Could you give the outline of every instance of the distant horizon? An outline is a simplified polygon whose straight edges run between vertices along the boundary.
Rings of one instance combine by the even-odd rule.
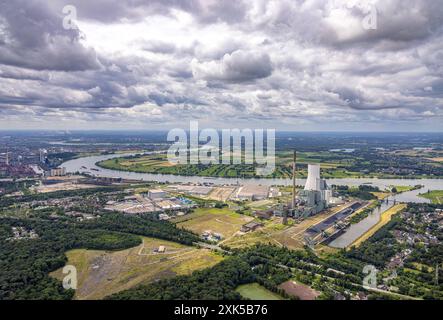
[[[17,132],[37,132],[58,133],[62,134],[77,133],[82,133],[86,132],[95,133],[93,132],[102,133],[122,132],[133,133],[147,133],[151,132],[160,133],[166,133],[171,129],[72,129],[68,129],[64,130],[60,129],[0,129],[0,133]],[[443,134],[443,130],[441,131],[325,131],[307,131],[285,130],[281,130],[275,129],[277,133],[314,133],[325,134],[329,133],[340,134],[404,134]],[[242,130],[248,128],[230,128],[233,129],[238,129]],[[224,129],[213,128],[219,131]],[[206,129],[206,127],[203,127],[199,129]],[[185,128],[184,127],[185,131],[190,131]]]

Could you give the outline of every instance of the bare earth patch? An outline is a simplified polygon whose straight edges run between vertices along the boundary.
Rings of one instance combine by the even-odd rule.
[[[301,300],[315,300],[320,294],[321,293],[313,289],[308,286],[301,284],[295,282],[290,280],[279,285],[279,288],[283,290],[289,295],[296,297],[297,297]]]
[[[75,295],[75,299],[101,299],[114,293],[131,288],[137,285],[154,282],[169,277],[189,274],[194,271],[210,267],[220,262],[223,258],[207,249],[198,249],[167,241],[150,238],[143,238],[143,244],[133,248],[119,251],[108,251],[77,249],[66,252],[68,259],[67,265],[72,265],[77,268],[78,282],[78,288]],[[61,280],[63,279],[62,268],[50,274]],[[161,246],[165,247],[165,253],[158,253],[153,250]]]

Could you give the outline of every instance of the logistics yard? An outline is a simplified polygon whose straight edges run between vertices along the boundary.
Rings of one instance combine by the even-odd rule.
[[[339,207],[328,210],[315,216],[309,217],[297,223],[292,222],[287,226],[282,225],[281,218],[275,217],[269,221],[265,222],[263,227],[253,232],[243,234],[239,234],[225,242],[224,245],[236,248],[241,247],[250,246],[256,243],[270,243],[294,249],[299,249],[304,247],[305,243],[305,233],[307,229],[336,214],[338,210],[343,210]]]
[[[78,289],[74,298],[81,300],[86,299],[100,299],[111,294],[133,287],[140,284],[153,282],[164,278],[189,274],[196,270],[210,267],[223,260],[221,256],[207,249],[198,249],[168,241],[144,237],[141,245],[130,249],[110,252],[106,251],[78,249],[67,252],[68,260],[67,265],[72,265],[77,268],[78,276]],[[53,272],[52,276],[62,279],[63,275],[61,269]]]
[[[152,189],[145,193],[137,193],[131,196],[127,196],[121,201],[108,201],[104,209],[108,211],[116,211],[128,214],[133,214],[156,213],[164,212],[167,210],[171,212],[175,212],[179,210],[187,210],[194,207],[193,202],[183,198],[174,197],[160,189]],[[162,217],[165,221],[171,217],[166,214],[162,214]]]
[[[97,186],[89,184],[83,184],[75,182],[59,182],[61,183],[52,184],[40,185],[33,188],[31,190],[37,193],[47,193],[61,191],[78,190],[85,189],[96,188]]]
[[[245,184],[247,185],[227,186],[202,185],[190,184],[176,184],[166,187],[169,191],[182,194],[186,194],[204,199],[219,201],[224,202],[230,200],[262,200],[267,198],[278,192],[278,188],[269,188],[268,186]],[[269,192],[272,191],[272,194]]]

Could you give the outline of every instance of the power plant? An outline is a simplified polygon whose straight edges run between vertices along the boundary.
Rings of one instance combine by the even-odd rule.
[[[308,164],[308,176],[304,190],[299,191],[297,198],[293,193],[293,200],[296,204],[293,208],[293,214],[295,218],[302,218],[317,214],[327,208],[330,202],[332,196],[332,192],[329,188],[325,180],[320,177],[320,164]]]

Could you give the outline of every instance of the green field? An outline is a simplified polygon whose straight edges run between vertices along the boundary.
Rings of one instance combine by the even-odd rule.
[[[201,235],[205,231],[211,230],[213,232],[220,233],[223,237],[225,239],[230,237],[240,230],[242,225],[254,219],[253,218],[236,213],[227,208],[220,209],[212,208],[214,209],[200,208],[195,210],[192,214],[187,215],[174,220],[178,227],[187,229]]]
[[[420,194],[421,197],[431,200],[433,204],[443,204],[443,190],[434,190],[436,191],[431,191],[428,193]]]
[[[143,243],[136,247],[118,251],[112,251],[77,249],[68,251],[66,255],[68,259],[67,264],[75,266],[78,273],[78,288],[75,294],[75,299],[101,299],[108,295],[128,289],[141,284],[145,284],[180,275],[187,275],[197,270],[201,270],[212,266],[224,259],[219,255],[206,249],[199,249],[174,242],[147,237],[143,237]],[[61,268],[51,273],[52,276],[61,280],[64,276]],[[162,246],[167,250],[163,253],[157,253],[153,250]]]
[[[97,163],[98,166],[108,169],[144,173],[151,173],[168,174],[188,176],[229,177],[243,177],[248,178],[256,176],[256,166],[251,164],[232,164],[228,165],[220,164],[205,165],[197,164],[173,164],[169,163],[165,154],[157,154],[155,155],[146,155],[127,158],[114,158]],[[297,160],[302,166],[297,169],[297,176],[304,179],[307,175],[307,170],[306,165],[309,163],[320,163],[322,168],[324,177],[329,178],[336,178],[359,177],[361,173],[346,171],[346,166],[353,163],[351,156],[347,155],[343,158],[335,154],[328,152],[308,152],[304,153],[300,153]],[[284,152],[280,152],[276,154],[276,167],[273,173],[267,178],[290,178],[292,175],[292,156]]]
[[[422,187],[420,186],[393,186],[394,185],[390,186],[390,190],[391,189],[395,188],[397,191],[397,193],[401,193],[410,191],[414,190],[419,189]]]
[[[371,152],[342,153],[323,150],[321,151],[306,151],[297,153],[297,178],[303,178],[307,177],[307,164],[314,163],[320,163],[322,170],[322,177],[327,178],[390,178],[403,177],[414,178],[434,177],[440,175],[439,168],[443,168],[442,163],[423,159],[423,167],[428,174],[422,175],[399,174],[382,170],[390,166],[391,160],[377,157]],[[206,165],[200,164],[172,163],[168,161],[166,154],[157,154],[153,155],[140,155],[128,157],[109,159],[96,164],[104,168],[131,172],[165,174],[188,176],[222,177],[239,178],[252,178],[257,177],[256,170],[258,166],[254,164],[212,164]],[[292,151],[276,151],[275,158],[275,171],[264,178],[290,178],[292,174],[292,166],[293,156]],[[411,159],[411,153],[389,155],[393,161],[416,162],[418,158]],[[403,187],[398,187],[399,192],[408,191]]]
[[[245,298],[253,300],[285,300],[281,296],[268,290],[257,283],[251,283],[253,284],[248,284],[239,286],[236,290],[239,294]]]

